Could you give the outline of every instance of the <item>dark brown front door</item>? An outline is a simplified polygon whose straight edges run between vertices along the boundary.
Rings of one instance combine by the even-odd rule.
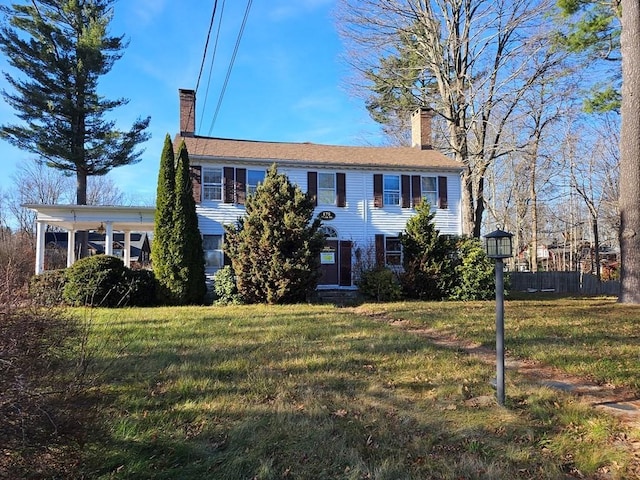
[[[320,254],[321,274],[319,285],[338,285],[339,275],[339,252],[338,248],[339,242],[336,240],[327,240],[323,249]]]
[[[327,240],[324,248],[320,255],[321,271],[321,275],[318,285],[328,285],[351,286],[351,257],[352,241]]]

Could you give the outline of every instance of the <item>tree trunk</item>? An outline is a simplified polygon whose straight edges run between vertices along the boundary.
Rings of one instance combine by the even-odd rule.
[[[537,201],[536,178],[536,165],[537,155],[532,155],[530,162],[531,167],[530,184],[531,216],[531,231],[530,266],[531,272],[537,272],[538,270],[537,256],[538,250],[538,216]]]
[[[620,218],[621,290],[619,300],[623,303],[640,304],[640,50],[637,46],[637,40],[640,36],[640,0],[622,0],[622,24],[621,43],[623,83],[622,90],[620,155],[620,194],[619,198]]]
[[[597,280],[599,286],[601,279],[600,256],[599,250],[600,246],[599,237],[598,224],[598,220],[597,216],[592,216],[591,220],[592,224],[593,244],[595,268],[595,272]]]
[[[87,205],[87,176],[86,172],[79,168],[76,173],[77,188],[76,193],[76,205]],[[77,231],[76,244],[78,249],[78,254],[77,258],[84,258],[88,256],[88,231]]]

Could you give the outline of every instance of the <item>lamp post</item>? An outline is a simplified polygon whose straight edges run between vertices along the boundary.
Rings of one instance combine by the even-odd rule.
[[[503,259],[512,257],[512,234],[502,230],[498,229],[485,236],[486,253],[489,258],[495,259],[495,280],[496,302],[496,389],[497,401],[499,405],[503,406],[505,401],[505,388],[504,367],[505,363],[504,344],[504,272]]]

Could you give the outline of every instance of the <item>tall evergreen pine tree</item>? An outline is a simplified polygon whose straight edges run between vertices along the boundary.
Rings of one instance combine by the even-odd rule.
[[[154,274],[160,286],[159,296],[162,303],[172,303],[171,287],[172,279],[172,263],[170,255],[170,249],[173,236],[173,229],[176,182],[175,161],[173,145],[170,137],[167,133],[160,161],[157,188],[155,217],[154,222],[154,237],[151,255]]]
[[[176,168],[175,193],[175,203],[173,215],[172,256],[177,262],[175,266],[174,293],[179,304],[199,304],[203,301],[206,291],[204,256],[201,234],[199,230],[190,172],[190,164],[188,152],[183,140],[179,147]]]

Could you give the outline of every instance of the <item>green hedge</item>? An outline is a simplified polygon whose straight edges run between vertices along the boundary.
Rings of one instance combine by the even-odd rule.
[[[44,272],[31,278],[29,288],[30,296],[37,305],[46,306],[58,305],[115,307],[128,306],[151,306],[157,304],[157,282],[152,271],[145,270],[132,270],[124,266],[122,260],[116,257],[103,255],[97,255],[79,260],[71,267],[63,270],[54,270]]]
[[[62,269],[45,271],[41,274],[32,276],[29,283],[29,295],[37,305],[44,306],[54,306],[64,304],[63,292],[66,281],[66,270]]]

